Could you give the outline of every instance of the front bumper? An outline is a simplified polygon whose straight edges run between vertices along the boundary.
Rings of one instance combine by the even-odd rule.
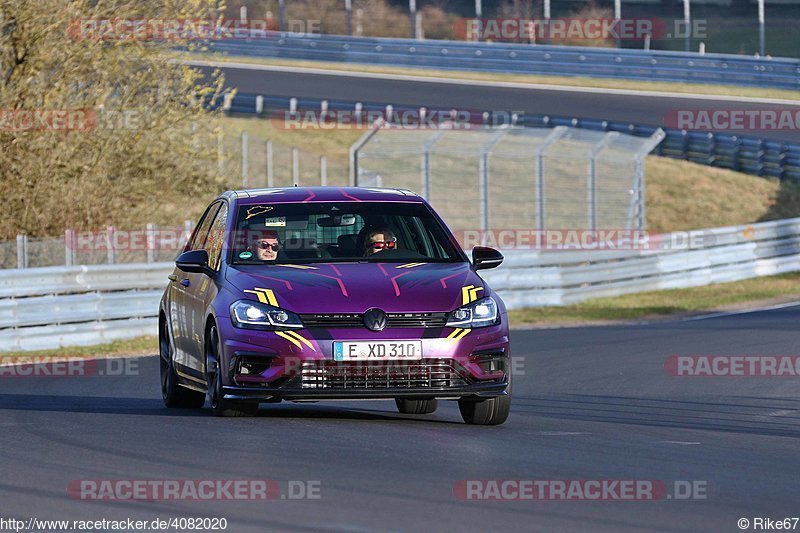
[[[296,330],[294,335],[277,332],[238,330],[223,342],[223,368],[227,369],[227,380],[222,380],[225,399],[251,401],[407,398],[432,398],[449,399],[495,397],[505,395],[510,379],[510,353],[507,327],[499,325],[465,332],[454,328],[385,330],[379,334],[363,329],[310,329]],[[337,362],[333,360],[333,342],[349,340],[422,340],[423,359],[415,361],[369,362]]]

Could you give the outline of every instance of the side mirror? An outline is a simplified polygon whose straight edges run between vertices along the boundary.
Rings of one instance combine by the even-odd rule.
[[[500,252],[492,248],[486,247],[474,247],[472,251],[472,259],[475,270],[495,268],[503,262],[504,258]]]
[[[190,250],[180,254],[176,260],[176,266],[181,270],[188,273],[207,273],[209,268],[208,265],[208,254],[206,250]]]

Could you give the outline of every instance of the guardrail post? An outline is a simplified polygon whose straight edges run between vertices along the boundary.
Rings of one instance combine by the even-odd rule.
[[[325,156],[320,156],[320,186],[327,186],[327,160]]]
[[[146,226],[146,244],[147,258],[146,260],[148,264],[155,262],[156,242],[156,231],[154,223],[148,223]]]
[[[16,236],[17,252],[17,268],[23,269],[28,267],[28,239],[26,234],[21,234]]]
[[[241,168],[242,184],[243,188],[248,188],[248,136],[247,132],[241,132]]]
[[[116,264],[116,256],[114,244],[114,226],[108,226],[106,232],[107,256],[107,264]]]
[[[65,232],[65,266],[73,266],[75,262],[75,247],[76,243],[75,232],[71,229],[67,229]]]
[[[257,95],[255,100],[256,112],[257,115],[261,115],[263,112],[263,103],[264,99],[262,95]]]
[[[299,185],[299,151],[296,147],[292,147],[291,151],[292,157],[292,167],[293,185],[295,186]]]
[[[271,140],[266,140],[266,163],[267,183],[267,187],[272,188],[274,185],[274,174],[273,151],[273,144]]]

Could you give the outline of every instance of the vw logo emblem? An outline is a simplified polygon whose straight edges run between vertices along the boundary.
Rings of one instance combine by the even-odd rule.
[[[386,313],[382,310],[377,308],[373,308],[366,311],[364,315],[364,324],[369,330],[376,331],[381,331],[387,326],[387,320]]]

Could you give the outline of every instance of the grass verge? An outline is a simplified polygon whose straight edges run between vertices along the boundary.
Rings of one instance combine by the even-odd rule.
[[[800,300],[800,273],[786,274],[692,288],[648,292],[609,298],[600,298],[562,307],[527,308],[509,311],[509,319],[512,327],[521,327],[543,325],[587,325],[623,321],[656,319],[705,312],[728,311],[782,302]]]
[[[94,357],[99,358],[126,356],[137,356],[154,355],[158,353],[158,339],[154,336],[143,336],[133,339],[119,340],[109,343],[86,346],[75,346],[49,350],[27,351],[0,352],[0,363],[19,358],[47,357],[58,358],[76,358],[81,357],[90,358]]]

